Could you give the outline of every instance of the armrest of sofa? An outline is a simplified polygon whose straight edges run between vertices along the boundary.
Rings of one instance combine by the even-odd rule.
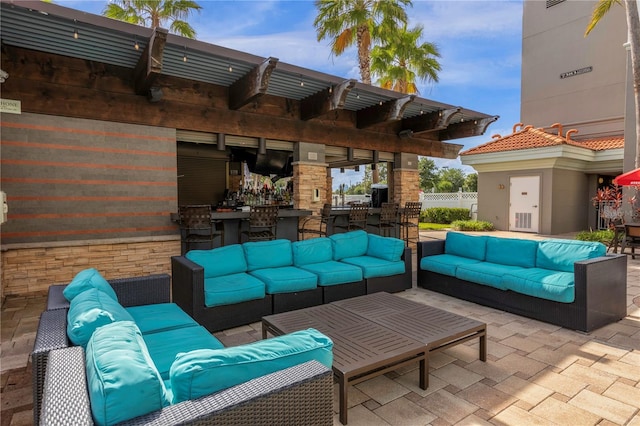
[[[183,256],[174,256],[171,258],[172,278],[172,291],[173,301],[185,311],[185,312],[194,318],[194,311],[204,308],[204,268],[200,265],[195,263]]]
[[[85,360],[83,347],[75,346],[64,349],[60,349],[51,351],[44,381],[42,406],[38,422],[33,424],[52,425],[59,425],[68,424],[71,418],[76,425],[93,425],[85,371]],[[38,416],[35,412],[36,408],[34,405],[34,413],[37,422]]]
[[[421,241],[417,242],[417,261],[419,265],[420,259],[424,257],[433,255],[444,254],[445,246],[445,239],[433,239],[435,240]]]
[[[119,303],[125,307],[145,305],[161,303],[169,303],[171,300],[171,277],[167,274],[156,274],[143,276],[107,280],[117,295]]]
[[[169,406],[155,412],[121,423],[121,425],[133,424],[140,425],[191,424],[211,420],[217,424],[281,424],[285,418],[288,424],[333,425],[333,372],[316,361],[310,361],[250,381],[205,397]],[[41,424],[52,425],[66,425],[72,418],[75,424],[92,424],[89,396],[87,391],[84,354],[79,346],[52,352],[47,370]]]
[[[627,257],[623,254],[609,254],[608,255],[574,263],[575,295],[575,301],[578,306],[585,306],[587,311],[589,324],[584,325],[589,330],[626,316],[627,306],[626,296],[627,288]]]
[[[34,424],[38,424],[38,417],[40,413],[40,407],[42,399],[45,376],[48,360],[51,351],[58,349],[69,347],[70,344],[66,333],[67,319],[67,309],[57,309],[45,311],[41,314],[33,349],[31,354],[32,366],[32,374],[34,414]]]

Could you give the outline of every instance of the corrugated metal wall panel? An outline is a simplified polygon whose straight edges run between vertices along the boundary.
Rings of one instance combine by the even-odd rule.
[[[2,244],[88,240],[172,235],[178,232],[170,220],[170,213],[177,211],[176,156],[175,130],[170,129],[25,113],[20,115],[4,114],[1,139],[2,151],[0,182],[7,195],[9,208],[8,220],[1,228]]]

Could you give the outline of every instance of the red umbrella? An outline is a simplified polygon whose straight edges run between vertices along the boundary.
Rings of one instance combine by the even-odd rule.
[[[624,173],[614,178],[613,183],[620,186],[640,186],[640,168]]]

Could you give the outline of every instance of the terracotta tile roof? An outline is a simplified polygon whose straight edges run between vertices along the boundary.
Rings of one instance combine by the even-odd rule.
[[[510,135],[503,137],[498,137],[491,141],[469,149],[459,155],[468,155],[521,150],[527,149],[540,148],[565,144],[579,147],[596,151],[620,148],[624,147],[624,136],[614,136],[576,141],[572,139],[567,140],[566,137],[558,136],[557,133],[548,133],[543,129],[527,126]]]

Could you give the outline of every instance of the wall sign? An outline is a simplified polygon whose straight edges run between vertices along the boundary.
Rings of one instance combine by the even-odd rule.
[[[17,100],[4,99],[0,99],[0,112],[2,113],[21,114],[21,101]]]
[[[579,75],[590,72],[593,70],[593,66],[590,66],[586,67],[566,72],[560,74],[560,79],[562,79]]]

